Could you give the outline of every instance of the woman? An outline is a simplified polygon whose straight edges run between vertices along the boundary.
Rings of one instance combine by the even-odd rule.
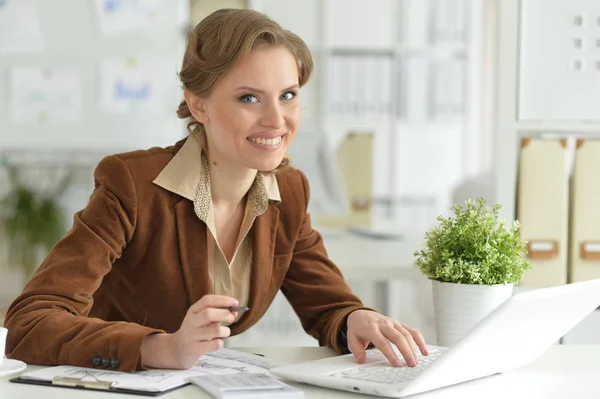
[[[224,338],[250,328],[264,313],[280,288],[302,321],[303,328],[323,345],[329,345],[340,353],[350,350],[361,363],[365,358],[365,349],[371,344],[380,349],[395,366],[401,365],[390,344],[396,345],[409,365],[416,365],[417,346],[425,356],[427,348],[419,332],[364,307],[349,289],[336,266],[328,258],[320,235],[313,230],[306,210],[309,198],[308,183],[303,173],[288,166],[285,154],[295,135],[300,117],[299,89],[308,81],[314,64],[304,41],[261,14],[250,10],[219,10],[203,20],[190,35],[180,75],[185,99],[178,108],[178,117],[189,119],[190,136],[172,146],[109,156],[100,162],[95,172],[95,188],[85,209],[75,215],[73,228],[51,251],[40,268],[8,310],[6,324],[8,328],[7,355],[33,364],[67,364],[129,371],[148,368],[189,368],[204,354],[222,347]],[[242,315],[227,308],[245,304],[251,309]]]

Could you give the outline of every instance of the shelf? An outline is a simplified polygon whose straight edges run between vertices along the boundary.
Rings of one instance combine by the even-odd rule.
[[[353,46],[325,45],[322,44],[310,46],[311,52],[335,55],[344,55],[391,56],[395,55],[421,57],[435,59],[446,59],[450,58],[459,59],[464,59],[468,58],[468,49],[464,46],[432,46],[426,47],[404,46],[382,46],[378,47],[370,46]]]
[[[521,121],[516,123],[516,129],[520,136],[542,136],[548,134],[554,135],[571,136],[600,135],[600,119],[598,122],[576,121]]]

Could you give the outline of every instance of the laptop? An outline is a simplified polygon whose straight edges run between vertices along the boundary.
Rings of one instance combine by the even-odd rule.
[[[419,355],[417,367],[392,367],[378,349],[367,350],[367,359],[364,364],[358,364],[351,354],[270,369],[272,373],[285,379],[329,388],[385,397],[400,398],[449,386],[515,369],[536,359],[600,305],[600,279],[526,291],[515,294],[492,312],[452,348],[429,346],[430,356]],[[402,363],[403,358],[395,348]]]

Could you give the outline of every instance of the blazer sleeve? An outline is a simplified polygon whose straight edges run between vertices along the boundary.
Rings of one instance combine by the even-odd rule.
[[[108,322],[95,318],[87,317],[93,305],[93,295],[112,266],[113,262],[120,257],[134,234],[136,226],[136,190],[131,174],[124,161],[115,156],[108,156],[100,162],[95,171],[95,188],[86,207],[75,215],[72,228],[55,246],[49,253],[38,270],[9,308],[5,322],[8,329],[7,356],[25,361],[26,363],[47,365],[64,364],[87,367],[99,367],[129,371],[141,368],[141,343],[147,335],[162,331],[127,322]],[[112,362],[107,367],[106,358]]]
[[[374,310],[363,305],[359,298],[354,295],[344,279],[339,269],[329,258],[321,235],[312,228],[310,217],[307,211],[307,207],[309,199],[309,185],[305,175],[298,171],[301,177],[304,194],[304,212],[291,263],[283,283],[281,289],[300,319],[302,326],[307,333],[316,338],[321,346],[330,346],[338,353],[347,353],[348,349],[345,340],[345,328],[347,316],[352,312],[359,309]]]

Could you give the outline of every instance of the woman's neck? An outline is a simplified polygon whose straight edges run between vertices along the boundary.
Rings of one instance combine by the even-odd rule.
[[[209,164],[211,191],[211,197],[213,206],[234,209],[240,204],[248,192],[256,177],[257,171],[253,169],[246,168],[238,164],[227,163],[218,159],[218,156],[211,157],[209,150],[208,160]]]

